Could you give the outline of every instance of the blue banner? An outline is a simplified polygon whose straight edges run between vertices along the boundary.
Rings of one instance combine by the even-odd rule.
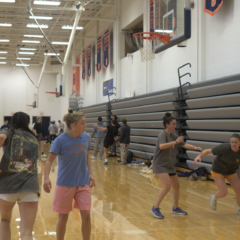
[[[100,35],[99,37],[98,35],[97,42],[97,69],[96,69],[99,74],[101,72],[101,68],[102,54],[102,35]]]
[[[104,31],[104,61],[103,66],[106,70],[107,69],[109,65],[110,51],[110,28],[108,28],[108,29]]]
[[[212,16],[213,16],[218,12],[221,7],[223,3],[223,0],[205,0],[204,12],[205,12],[211,15]]]
[[[150,32],[154,32],[154,0],[150,0]]]
[[[88,64],[87,67],[88,65],[87,70],[87,76],[89,80],[91,76],[91,43],[87,48],[87,58],[88,56],[87,62]]]
[[[103,96],[109,96],[107,95],[113,93],[113,79],[103,82]]]

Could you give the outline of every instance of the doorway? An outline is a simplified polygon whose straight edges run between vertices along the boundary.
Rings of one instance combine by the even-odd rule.
[[[43,116],[41,117],[42,119],[42,123],[41,121],[42,125],[42,136],[45,137],[49,135],[49,133],[48,129],[49,125],[50,117]],[[32,119],[34,124],[36,121],[37,116],[33,116]]]

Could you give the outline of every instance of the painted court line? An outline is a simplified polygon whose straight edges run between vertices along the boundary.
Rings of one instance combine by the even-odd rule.
[[[124,231],[124,233],[129,235],[130,234],[147,234],[147,231],[143,230],[131,230],[127,231]]]

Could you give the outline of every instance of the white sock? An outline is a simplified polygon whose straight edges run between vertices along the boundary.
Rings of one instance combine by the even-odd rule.
[[[106,160],[105,158],[105,162],[108,162],[107,158]]]

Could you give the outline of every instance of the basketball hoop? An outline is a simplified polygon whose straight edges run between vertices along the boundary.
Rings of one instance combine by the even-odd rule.
[[[26,106],[34,108],[36,106],[34,105],[26,105]]]
[[[57,92],[46,92],[47,98],[48,98],[48,102],[53,102],[54,100],[54,96],[58,96],[60,94]]]
[[[168,34],[165,35],[153,32],[142,32],[138,33],[132,34],[138,47],[141,53],[141,61],[144,62],[153,60],[155,57],[155,51],[158,46],[161,42],[164,44],[165,44],[169,43],[170,39],[170,35]]]

